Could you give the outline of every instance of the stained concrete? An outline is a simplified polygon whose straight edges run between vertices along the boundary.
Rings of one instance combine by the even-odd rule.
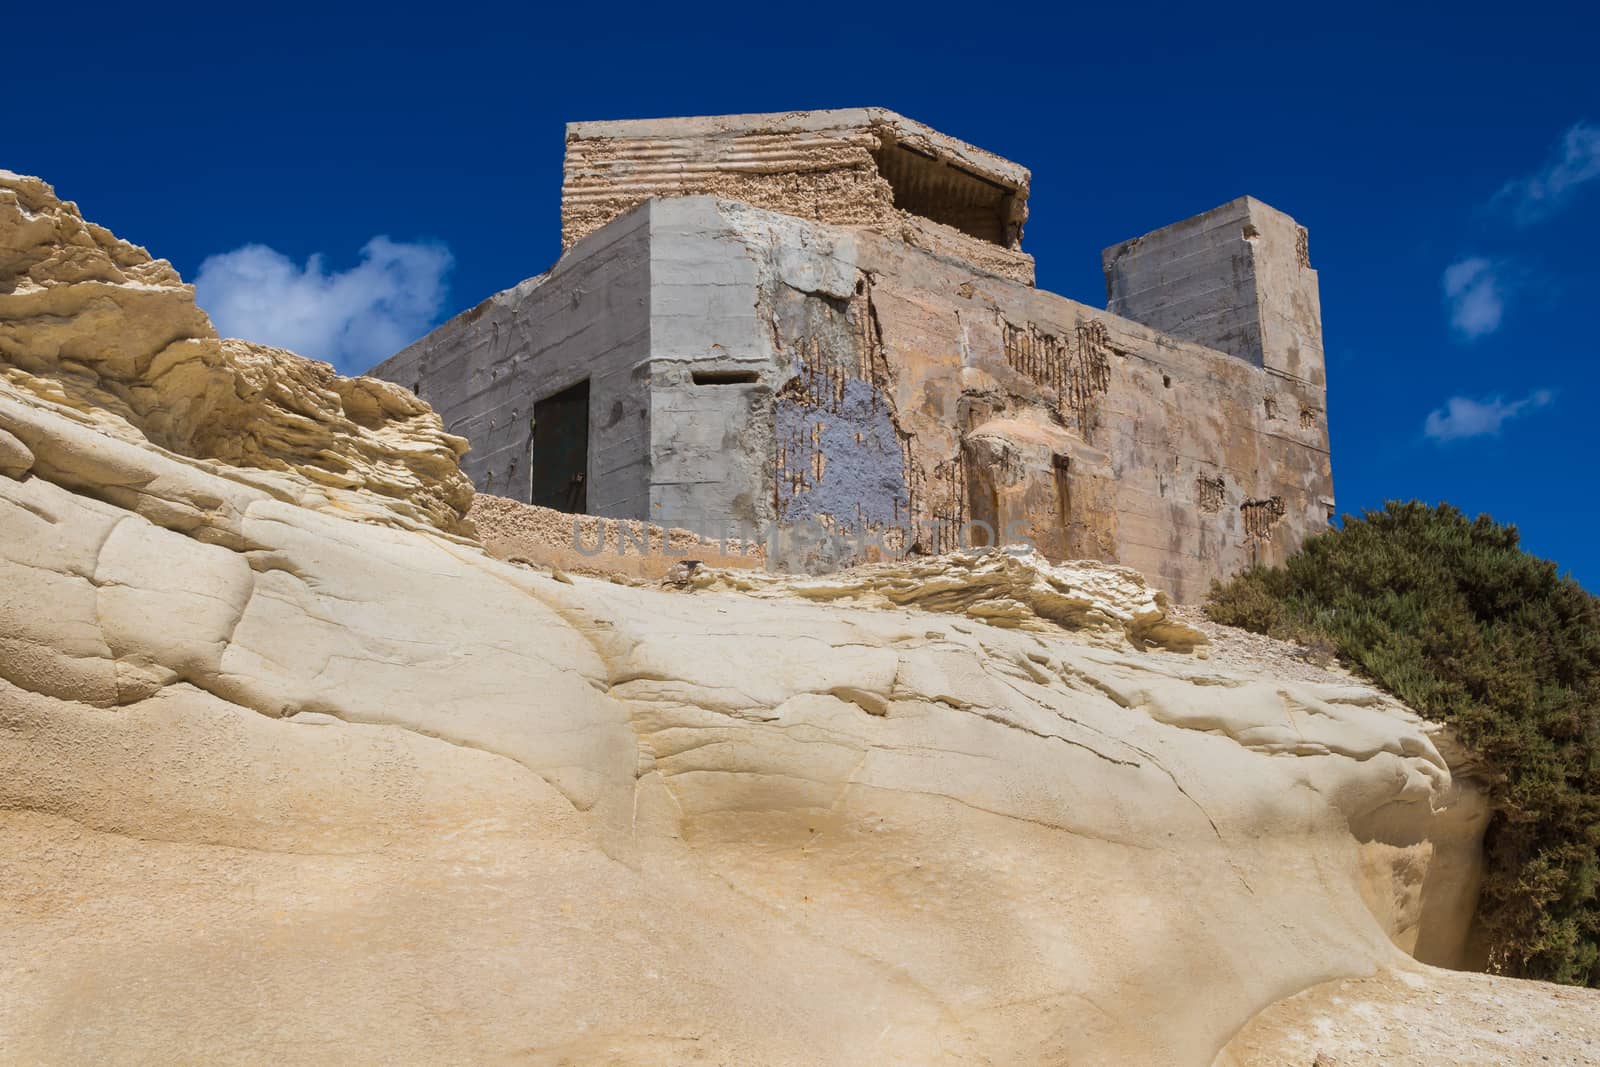
[[[1105,252],[1111,312],[1039,290],[984,258],[926,247],[914,231],[811,219],[722,197],[699,195],[644,198],[577,241],[551,273],[490,299],[378,368],[377,374],[420,387],[452,429],[475,443],[466,468],[481,488],[517,498],[532,403],[592,374],[590,512],[689,528],[713,537],[799,523],[827,526],[842,543],[778,547],[773,562],[819,570],[862,557],[861,538],[881,538],[892,552],[950,550],[975,521],[1058,558],[1095,558],[1133,565],[1182,600],[1199,598],[1210,581],[1254,562],[1278,562],[1330,518],[1332,490],[1317,285],[1303,229],[1285,214],[1246,197]],[[681,139],[705,123],[749,133],[749,117],[672,121],[656,132]],[[605,129],[610,140],[649,132],[646,122]],[[818,118],[801,132],[838,126]],[[1002,247],[961,233],[968,245]]]
[[[1316,271],[1310,268],[1309,233],[1286,214],[1248,196],[1105,250],[1103,257],[1109,310],[1167,333],[1222,351],[1295,379],[1321,385],[1323,371],[1320,302]]]
[[[620,518],[648,518],[651,463],[649,361],[650,286],[648,216],[634,216],[603,227],[575,246],[551,271],[491,297],[374,368],[370,373],[406,386],[425,398],[453,429],[473,443],[461,466],[481,491],[529,501],[533,404],[587,378],[591,381],[587,508],[594,514]]]

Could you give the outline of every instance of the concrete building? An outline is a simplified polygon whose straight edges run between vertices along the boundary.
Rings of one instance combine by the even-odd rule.
[[[791,551],[789,562],[820,569],[861,552],[861,535],[884,534],[889,551],[951,549],[963,536],[1026,538],[1051,558],[1098,558],[1137,567],[1181,600],[1199,599],[1210,582],[1254,561],[1276,562],[1325,525],[1333,510],[1318,288],[1302,226],[1249,196],[1104,251],[1109,307],[1092,307],[1033,287],[1033,261],[1021,248],[1031,176],[1024,168],[881,109],[572,124],[568,128],[562,212],[565,253],[550,271],[485,300],[377,367],[373,373],[417,390],[472,447],[463,465],[481,491],[564,509],[717,531],[825,526],[842,540]]]

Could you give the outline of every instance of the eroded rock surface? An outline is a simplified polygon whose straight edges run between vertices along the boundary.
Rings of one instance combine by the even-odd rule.
[[[392,509],[369,487],[332,489],[290,464],[271,472],[183,454],[98,370],[92,353],[7,350],[0,432],[0,1059],[16,1062],[418,1062],[880,1064],[1207,1063],[1262,1010],[1313,986],[1462,951],[1474,888],[1484,800],[1441,753],[1434,729],[1381,694],[1352,683],[1294,680],[1117,637],[1148,606],[1125,575],[1078,576],[1102,601],[1092,639],[1048,622],[1048,596],[1027,629],[934,610],[916,589],[1001,579],[969,561],[929,560],[849,600],[795,587],[746,592],[628,587],[514,565]],[[1005,579],[1019,605],[1034,584]]]
[[[1585,1067],[1600,1061],[1600,995],[1593,990],[1492,976],[1405,966],[1318,986],[1276,1004],[1244,1028],[1220,1054],[1214,1067],[1278,1067],[1287,1063],[1317,1067],[1389,1067],[1396,1064],[1452,1064],[1461,1067]]]
[[[75,204],[58,199],[50,185],[0,170],[0,403],[69,411],[76,420],[103,432],[179,454],[252,469],[255,482],[295,501],[362,518],[427,524],[459,533],[473,492],[457,463],[467,444],[446,432],[434,412],[408,391],[374,378],[344,378],[325,364],[250,342],[220,339],[171,264],[83,219]],[[15,448],[0,440],[0,471],[14,462]]]
[[[1355,815],[1398,805],[1416,838],[1464,797],[1419,722],[1371,691],[1227,676],[1189,658],[921,613],[558,580],[440,537],[345,521],[286,503],[193,466],[167,491],[163,456],[141,449],[124,458],[146,488],[130,509],[39,474],[0,482],[4,834],[7,973],[0,1027],[23,1056],[82,1058],[138,1046],[153,1055],[247,1058],[261,1052],[444,1059],[482,1052],[662,1062],[1045,1062],[1099,1054],[1149,1062],[1204,1062],[1257,1010],[1312,983],[1363,972],[1398,953],[1364,901]],[[83,446],[66,416],[39,412],[27,428],[37,455]],[[221,504],[196,518],[188,502],[206,492]]]
[[[1169,599],[1131,569],[1089,561],[1054,564],[1032,550],[1014,549],[1005,551],[967,551],[939,557],[912,557],[899,561],[866,565],[827,575],[799,577],[745,569],[697,571],[688,583],[696,588],[734,590],[757,596],[778,596],[825,602],[844,602],[871,607],[904,607],[961,615],[999,627],[1052,632],[1062,630],[1117,633],[1138,647],[1157,646],[1184,652],[1206,643],[1204,633],[1169,616]]]
[[[106,437],[129,497],[40,471],[1,481],[0,770],[6,862],[0,1031],[21,1059],[307,1057],[437,1059],[511,1055],[630,1062],[1054,1062],[1108,1056],[1127,1062],[1203,1063],[1256,1011],[1313,983],[1365,972],[1399,953],[1366,901],[1373,889],[1426,901],[1428,887],[1366,866],[1350,820],[1381,810],[1413,841],[1475,795],[1454,781],[1420,722],[1371,691],[1234,676],[1191,658],[922,613],[558,580],[439,536],[355,523],[287,503],[208,470]],[[94,452],[66,414],[2,409],[0,422],[42,458]]]

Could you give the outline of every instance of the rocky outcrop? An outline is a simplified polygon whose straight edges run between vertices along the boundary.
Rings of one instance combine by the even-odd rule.
[[[1344,679],[1288,679],[1246,664],[1149,647],[1161,606],[1126,573],[1046,572],[1023,558],[931,559],[821,589],[794,578],[752,588],[644,588],[565,576],[502,560],[386,505],[372,488],[328,487],[289,463],[273,472],[197,458],[141,438],[149,419],[95,374],[6,351],[6,380],[31,367],[0,404],[0,1058],[20,1062],[535,1062],[841,1064],[1207,1063],[1253,1018],[1252,1047],[1274,1048],[1265,1009],[1310,987],[1428,961],[1449,963],[1467,934],[1457,901],[1473,892],[1484,799],[1441,753],[1435,729],[1383,695]]]
[[[636,1062],[1047,1062],[1107,1056],[1120,1062],[1203,1063],[1255,1012],[1304,987],[1400,958],[1369,898],[1410,900],[1404,914],[1428,924],[1429,867],[1376,864],[1351,822],[1382,810],[1396,842],[1433,841],[1432,827],[1480,800],[1450,773],[1423,724],[1371,690],[1239,675],[1213,662],[931,612],[708,591],[661,591],[544,575],[441,536],[346,521],[282,501],[223,470],[99,435],[61,412],[4,408],[0,422],[34,457],[25,477],[0,480],[0,834],[6,843],[0,1032],[20,1059],[334,1057],[433,1060],[502,1055]]]
[[[962,615],[997,627],[1053,632],[1063,629],[1093,633],[1111,631],[1138,647],[1159,647],[1186,652],[1207,642],[1204,633],[1169,616],[1169,600],[1132,569],[1086,561],[1054,564],[1029,548],[1002,551],[969,551],[938,557],[909,557],[900,561],[865,565],[828,575],[799,577],[747,570],[698,570],[687,582],[696,588],[733,590],[757,596],[778,596],[825,602],[845,602],[866,607],[899,607]]]
[[[373,378],[342,378],[332,367],[277,349],[219,337],[172,266],[83,218],[74,204],[59,200],[45,182],[0,170],[0,404],[66,412],[80,423],[131,442],[250,470],[253,483],[298,502],[366,519],[462,531],[472,488],[457,466],[466,442],[445,433],[435,413],[408,391]],[[0,465],[7,463],[5,445],[0,442]]]
[[[723,568],[757,569],[765,564],[765,549],[762,543],[707,539],[687,530],[668,528],[646,522],[570,514],[485,493],[475,495],[468,516],[485,551],[497,558],[614,580],[639,582],[660,580],[677,570],[688,570],[701,565]]]
[[[1275,1004],[1236,1035],[1215,1061],[1214,1067],[1280,1067],[1289,1063],[1314,1067],[1391,1067],[1398,1064],[1452,1064],[1464,1067],[1587,1067],[1600,1061],[1600,999],[1593,990],[1485,975],[1401,966],[1368,976],[1325,983]]]

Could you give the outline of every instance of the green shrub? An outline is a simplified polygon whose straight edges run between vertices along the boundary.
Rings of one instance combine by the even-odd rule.
[[[1600,985],[1600,858],[1600,601],[1548,562],[1520,550],[1517,531],[1483,516],[1471,521],[1454,507],[1394,502],[1311,539],[1280,568],[1254,568],[1225,584],[1214,583],[1205,610],[1214,621],[1305,643],[1330,642],[1342,660],[1430,718],[1452,724],[1489,767],[1494,813],[1485,841],[1487,874],[1479,904],[1493,971],[1574,984]]]

